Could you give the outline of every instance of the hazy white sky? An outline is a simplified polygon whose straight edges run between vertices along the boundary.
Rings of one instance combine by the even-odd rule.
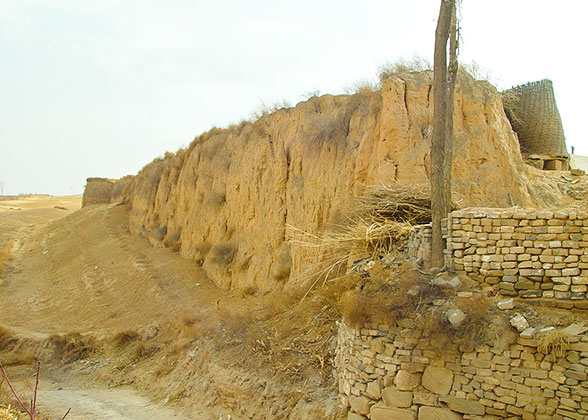
[[[440,0],[332,0],[295,0],[205,1],[195,0],[0,0],[0,178],[6,194],[33,192],[60,195],[82,192],[86,176],[118,177],[134,173],[155,157],[189,144],[194,137],[213,126],[225,126],[246,117],[263,103],[270,104],[286,98],[292,105],[304,99],[305,92],[339,93],[357,80],[373,78],[380,64],[416,54],[432,61],[434,33]],[[588,5],[583,0],[496,0],[492,1],[462,0],[462,61],[475,61],[492,72],[492,80],[502,88],[544,78],[552,78],[568,144],[576,146],[576,153],[588,155],[588,137],[582,120],[586,117],[582,103],[588,96],[585,74],[588,62],[586,55]]]

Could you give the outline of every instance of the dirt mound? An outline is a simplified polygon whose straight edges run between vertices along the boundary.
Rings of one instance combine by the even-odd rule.
[[[382,91],[352,95],[315,97],[290,109],[282,109],[255,122],[224,130],[215,129],[198,137],[188,148],[154,161],[143,169],[135,179],[129,199],[131,210],[130,226],[132,231],[145,235],[153,244],[169,246],[201,264],[212,279],[223,288],[270,290],[301,276],[313,252],[290,243],[286,227],[291,226],[311,234],[322,233],[330,222],[337,222],[345,216],[348,196],[362,193],[366,185],[428,183],[432,108],[432,73],[419,73],[384,80]],[[522,160],[517,139],[504,112],[501,100],[495,89],[487,83],[478,83],[463,73],[455,95],[455,145],[453,175],[455,190],[463,199],[463,205],[505,206],[516,205],[539,205],[555,202],[559,193],[526,168]]]

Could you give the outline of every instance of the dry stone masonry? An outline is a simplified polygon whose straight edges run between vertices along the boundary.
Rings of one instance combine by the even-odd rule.
[[[369,325],[357,330],[340,323],[336,361],[340,396],[349,409],[348,420],[468,420],[497,419],[578,420],[588,418],[588,337],[585,332],[570,336],[569,350],[560,358],[538,352],[536,340],[519,337],[516,343],[503,348],[484,345],[472,348],[445,345],[439,352],[430,338],[424,337],[416,324],[404,319],[393,327]]]
[[[409,257],[415,260],[422,261],[425,265],[429,264],[431,256],[431,248],[432,226],[430,223],[428,224],[413,226],[413,230],[409,237],[407,247],[407,252]]]
[[[495,287],[500,294],[533,300],[563,308],[588,309],[588,213],[578,210],[503,209],[483,209],[471,208],[451,213],[448,220],[447,250],[453,269],[459,272],[464,272],[484,285]]]

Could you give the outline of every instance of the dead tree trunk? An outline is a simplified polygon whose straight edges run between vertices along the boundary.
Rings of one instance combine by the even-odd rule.
[[[454,1],[452,13],[452,17],[450,31],[449,48],[448,78],[446,108],[446,125],[444,174],[445,180],[444,184],[445,190],[445,202],[446,208],[444,218],[452,211],[452,195],[451,191],[452,181],[453,140],[453,125],[454,103],[454,95],[458,69],[457,53],[458,47],[458,34],[456,10],[456,6]]]
[[[449,188],[447,174],[446,154],[448,142],[447,138],[448,104],[448,79],[447,56],[447,45],[455,8],[455,0],[442,0],[435,36],[434,65],[434,83],[433,87],[434,99],[433,134],[431,149],[431,200],[432,222],[432,245],[431,262],[433,267],[441,268],[444,264],[443,252],[444,248],[444,241],[442,236],[441,221],[447,214],[447,210],[450,204],[447,203],[447,188]]]

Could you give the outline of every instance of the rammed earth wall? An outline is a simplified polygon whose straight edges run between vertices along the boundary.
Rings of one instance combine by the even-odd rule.
[[[528,299],[539,299],[544,303],[564,308],[588,309],[588,213],[577,210],[498,209],[479,209],[473,208],[452,212],[448,220],[447,253],[454,271],[466,273],[483,284],[495,287],[500,294]]]
[[[588,419],[588,338],[586,334],[570,337],[570,350],[560,359],[538,352],[536,340],[519,338],[516,344],[503,348],[482,345],[476,348],[463,348],[445,346],[438,352],[430,350],[435,347],[430,338],[422,337],[417,325],[402,321],[396,327],[374,326],[358,330],[340,323],[336,361],[340,395],[349,409],[348,420],[389,420],[518,419]]]

